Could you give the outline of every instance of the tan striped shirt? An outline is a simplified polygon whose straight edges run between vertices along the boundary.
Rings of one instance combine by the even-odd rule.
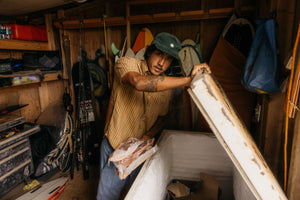
[[[158,116],[163,116],[167,114],[169,106],[169,102],[171,94],[171,90],[160,92],[146,92],[138,91],[131,86],[121,82],[121,78],[128,72],[133,71],[145,75],[150,74],[146,61],[136,59],[127,57],[122,57],[116,62],[114,72],[115,70],[113,87],[109,110],[108,121],[105,130],[105,134],[113,148],[116,149],[120,143],[124,142],[130,137],[141,138],[154,124]]]

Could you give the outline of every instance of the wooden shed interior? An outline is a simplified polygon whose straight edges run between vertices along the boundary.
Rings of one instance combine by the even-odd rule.
[[[111,49],[112,42],[119,49],[123,49],[125,38],[127,38],[125,49],[132,47],[139,32],[143,28],[148,28],[154,36],[161,32],[168,32],[175,35],[182,41],[186,39],[197,40],[198,33],[201,47],[203,62],[209,63],[224,27],[234,12],[239,17],[248,19],[256,28],[255,21],[259,18],[269,18],[272,11],[276,11],[279,64],[283,81],[281,92],[269,94],[253,94],[255,101],[250,107],[245,108],[252,115],[246,123],[252,130],[252,136],[270,168],[286,193],[287,197],[292,200],[300,199],[300,173],[299,169],[300,159],[300,121],[298,109],[294,118],[289,118],[288,135],[285,134],[286,121],[284,107],[286,101],[288,80],[290,73],[286,66],[293,51],[299,26],[300,10],[300,1],[294,0],[263,0],[259,1],[241,0],[128,0],[90,0],[82,1],[70,0],[64,1],[60,0],[42,1],[33,0],[24,1],[0,1],[0,22],[10,21],[23,24],[30,22],[46,27],[48,42],[7,39],[0,39],[0,59],[12,58],[17,59],[22,59],[24,53],[29,53],[58,50],[63,64],[61,70],[41,71],[43,79],[28,83],[0,87],[0,110],[15,105],[29,105],[12,113],[23,116],[27,122],[35,123],[40,114],[50,105],[55,102],[61,101],[68,85],[68,81],[72,81],[69,68],[79,61],[80,49],[85,49],[88,59],[94,60],[96,51],[102,48],[103,55],[99,62],[104,68],[107,74],[108,86],[108,91],[97,104],[98,124],[99,131],[103,134],[107,109],[109,100],[109,91],[112,85],[114,65],[115,59]],[[168,129],[192,131],[210,131],[207,125],[200,116],[195,127],[191,122],[190,114],[185,110],[191,105],[187,99],[187,93],[183,91],[171,104],[169,118],[165,126]],[[67,39],[70,43],[70,54],[66,55],[64,43]],[[72,99],[72,104],[75,109],[75,98],[72,84],[70,84],[70,92]],[[259,111],[260,117],[258,123],[253,120],[254,113]],[[94,186],[85,191],[95,195]],[[284,166],[285,152],[287,156],[287,167]],[[12,76],[23,76],[18,74],[13,73]],[[61,199],[70,198],[62,195]],[[97,185],[97,180],[92,183]]]

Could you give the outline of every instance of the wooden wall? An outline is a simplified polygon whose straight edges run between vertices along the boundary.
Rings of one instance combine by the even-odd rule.
[[[131,25],[131,33],[132,43],[133,45],[140,30],[144,27],[149,28],[154,36],[161,32],[168,32],[177,36],[182,41],[189,38],[195,40],[197,33],[201,33],[202,49],[203,57],[204,61],[208,62],[215,45],[227,19],[221,19],[217,20],[193,21],[151,24]],[[104,37],[103,27],[99,28],[93,28],[83,29],[81,32],[84,37],[82,40],[82,48],[86,50],[89,59],[94,59],[95,51],[105,44]],[[123,43],[126,36],[126,26],[120,26],[118,27],[107,27],[107,35],[109,58],[109,66],[105,66],[105,63],[102,59],[102,64],[109,72],[109,67],[113,70],[114,62],[114,58],[111,52],[110,46],[113,41],[117,47],[117,48],[122,49]],[[77,30],[65,30],[65,34],[69,36],[71,47],[71,65],[79,61],[80,37],[80,30],[76,29]],[[188,121],[179,117],[175,119],[176,121],[180,120],[184,120],[184,122],[170,122],[166,127],[183,130],[187,128]],[[172,108],[170,110],[176,110],[181,109],[180,113],[184,113],[184,106]]]
[[[51,82],[34,83],[26,85],[10,87],[0,88],[1,95],[0,96],[0,105],[2,109],[8,106],[15,105],[19,104],[20,105],[27,104],[29,105],[17,111],[13,112],[13,114],[20,115],[24,117],[26,121],[30,122],[34,122],[38,117],[42,111],[44,111],[47,106],[53,102],[62,100],[63,88],[62,81],[49,81]]]
[[[178,8],[188,10],[193,10],[193,8],[206,10],[213,8],[220,8],[235,7],[238,14],[241,12],[237,9],[241,6],[255,6],[253,12],[245,16],[253,22],[259,17],[269,17],[270,11],[277,10],[279,55],[280,65],[284,76],[290,73],[284,69],[286,61],[291,52],[299,19],[299,3],[295,0],[290,0],[286,1],[280,0],[245,1],[223,1],[219,0],[213,1],[204,0],[200,2],[191,0],[187,3],[183,6],[172,6],[166,7],[166,4],[144,5],[136,5],[131,7],[130,14],[134,15],[139,14],[147,13],[151,14],[156,12],[171,11],[179,12]],[[141,28],[146,27],[150,29],[154,35],[163,31],[171,33],[175,35],[181,40],[189,38],[194,39],[199,31],[204,61],[208,62],[217,42],[221,32],[230,16],[220,19],[211,19],[176,22],[141,24],[130,24],[130,30],[131,46]],[[283,185],[282,168],[283,159],[282,155],[283,133],[284,128],[283,121],[284,116],[283,107],[285,99],[285,92],[268,96],[270,97],[265,99],[268,103],[267,109],[265,110],[266,120],[262,122],[264,128],[260,134],[262,153],[279,182]],[[103,27],[84,29],[84,48],[88,53],[88,58],[93,59],[95,50],[104,44],[104,36]],[[121,49],[127,33],[126,26],[115,26],[111,27],[107,27],[107,38],[110,63],[110,67],[113,68],[114,60],[110,49],[110,45],[113,41],[119,49]],[[72,65],[78,60],[80,31],[77,28],[72,30],[66,30],[66,34],[70,35],[71,45],[71,55]],[[101,4],[105,9],[101,12],[106,12],[107,16],[126,16],[125,3],[123,2],[116,8],[111,4]],[[65,18],[68,20],[76,11],[80,13],[78,16],[84,16],[88,17],[88,4],[81,10],[76,8],[65,11]],[[184,124],[180,127],[177,122],[177,128],[182,129],[187,128]],[[171,5],[177,5],[183,3],[179,1],[176,3],[168,3]],[[99,18],[104,16],[100,14]],[[173,127],[171,123],[169,127]],[[179,109],[185,109],[184,107]]]
[[[267,162],[280,183],[284,188],[284,158],[283,154],[284,150],[284,119],[285,117],[284,106],[286,98],[286,88],[283,87],[282,92],[269,95],[268,100],[268,107],[266,113],[266,121],[264,121],[266,127],[263,133],[264,135],[264,147],[262,152]],[[288,79],[289,71],[285,67],[286,64],[291,55],[297,31],[297,27],[299,22],[299,2],[292,0],[287,1],[277,0],[268,1],[264,0],[258,2],[257,8],[258,16],[265,17],[270,17],[270,13],[274,11],[276,12],[278,41],[279,59],[283,80]],[[294,126],[293,120],[291,120],[288,142],[288,165],[291,158],[290,155],[292,143]],[[299,199],[299,195],[298,198],[292,198],[295,199]]]
[[[202,9],[206,10],[214,8],[222,8],[235,7],[238,14],[240,13],[239,6],[254,6],[253,12],[245,16],[254,22],[257,17],[268,17],[271,10],[277,10],[279,51],[280,55],[280,62],[283,69],[286,60],[292,49],[299,21],[300,5],[299,1],[293,0],[284,1],[282,0],[264,0],[260,1],[240,0],[217,0],[213,1],[205,0],[200,1],[194,0],[187,0],[182,2],[157,4],[153,5],[136,5],[131,7],[131,14],[151,13],[168,11],[177,12],[184,10]],[[194,39],[199,31],[204,62],[208,62],[214,49],[221,32],[230,16],[219,19],[210,19],[172,22],[141,24],[130,24],[130,30],[131,46],[141,28],[145,27],[149,28],[154,36],[158,33],[165,31],[176,35],[181,41],[188,38]],[[22,109],[19,114],[23,114],[27,121],[34,121],[47,105],[54,101],[62,99],[63,89],[63,82],[58,80],[38,84],[34,84],[26,86],[9,88],[0,88],[1,93],[0,100],[0,107],[10,104],[12,101],[16,101],[20,104],[30,103],[27,107]],[[275,175],[282,184],[282,169],[280,165],[282,161],[283,116],[284,116],[282,107],[285,99],[285,92],[270,96],[268,109],[266,111],[265,129],[262,136],[264,142],[262,152]],[[89,18],[102,18],[105,14],[109,17],[120,16],[126,17],[126,5],[125,1],[114,1],[92,1],[81,6],[64,10],[64,17],[58,16],[54,20],[77,20]],[[94,55],[95,51],[105,44],[104,37],[104,27],[100,26],[93,28],[82,28],[82,47],[86,50],[89,59],[94,59]],[[127,33],[126,25],[112,26],[106,27],[107,31],[107,40],[110,65],[105,67],[113,68],[114,63],[114,59],[110,49],[111,42],[114,42],[119,49],[121,49]],[[64,30],[64,33],[69,36],[71,48],[71,66],[79,60],[80,38],[80,28]],[[20,51],[0,51],[0,58],[5,58],[8,56],[20,58]],[[58,27],[53,27],[55,32],[61,34]],[[283,70],[285,76],[289,72]],[[105,63],[102,59],[102,64],[104,67]],[[175,127],[183,129],[186,127]]]

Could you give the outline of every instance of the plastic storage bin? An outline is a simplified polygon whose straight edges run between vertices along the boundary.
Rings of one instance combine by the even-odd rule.
[[[32,30],[31,26],[25,25],[12,24],[10,25],[11,27],[12,39],[27,40],[33,40],[32,31]]]
[[[47,32],[45,28],[40,26],[26,25],[11,24],[10,26],[11,26],[12,39],[26,40],[37,41],[47,41]]]
[[[0,151],[0,196],[4,195],[7,192],[21,182],[27,177],[33,173],[34,169],[32,160],[30,144],[29,143],[28,138],[23,140]]]
[[[21,182],[27,177],[31,175],[34,171],[30,142],[29,141],[29,136],[40,131],[40,126],[32,124],[23,124],[25,119],[21,117],[5,116],[0,119],[0,131],[11,131],[18,125],[18,131],[14,135],[4,138],[0,140],[0,197],[7,193],[11,189]]]

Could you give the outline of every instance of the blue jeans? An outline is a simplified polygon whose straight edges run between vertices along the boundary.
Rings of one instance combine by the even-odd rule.
[[[98,189],[97,200],[118,200],[121,192],[123,188],[128,189],[129,189],[131,185],[135,179],[142,165],[141,165],[130,174],[126,179],[122,180],[121,180],[115,172],[116,168],[112,162],[111,162],[108,167],[108,160],[110,155],[114,150],[110,145],[107,139],[105,138],[104,138],[101,144],[100,154],[101,158],[100,163],[100,178],[98,186]]]

